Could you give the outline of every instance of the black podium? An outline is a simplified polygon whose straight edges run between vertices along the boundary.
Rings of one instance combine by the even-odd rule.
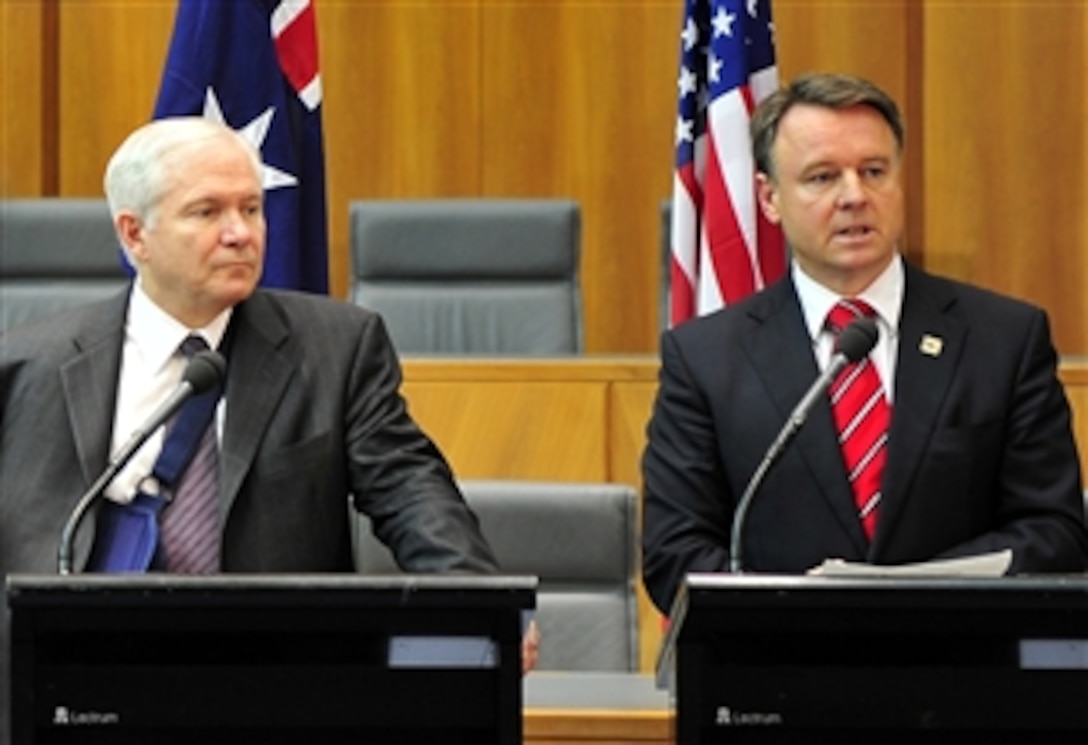
[[[11,622],[11,681],[13,742],[36,745],[50,743],[321,743],[520,743],[522,723],[520,646],[523,612],[535,606],[535,577],[421,576],[372,577],[325,575],[178,577],[180,576],[10,576],[7,583]]]
[[[1003,742],[1027,734],[1046,744],[1088,742],[1088,577],[962,579],[874,578],[689,575],[678,597],[659,662],[659,681],[671,684],[676,701],[678,742],[690,745],[709,743],[751,744],[950,743]]]

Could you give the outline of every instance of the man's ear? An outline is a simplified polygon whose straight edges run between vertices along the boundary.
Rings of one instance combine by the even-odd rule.
[[[143,223],[132,211],[122,210],[114,217],[114,224],[117,235],[124,246],[128,255],[141,261],[146,258],[145,245],[143,233]]]
[[[777,188],[770,176],[759,171],[756,175],[756,194],[759,206],[765,218],[772,224],[779,224],[781,220],[777,205],[777,199],[778,193]]]

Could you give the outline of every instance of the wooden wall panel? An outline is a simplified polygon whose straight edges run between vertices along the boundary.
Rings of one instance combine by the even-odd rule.
[[[318,0],[318,21],[324,83],[333,292],[343,296],[347,285],[347,203],[351,198],[433,196],[567,196],[582,202],[584,219],[583,268],[588,352],[655,352],[661,256],[658,205],[670,190],[680,0],[643,3],[632,0],[464,1]],[[1048,308],[1063,355],[1088,354],[1088,136],[1083,126],[1088,110],[1083,74],[1088,62],[1088,5],[1079,0],[1033,4],[1003,0],[887,0],[859,3],[774,0],[779,60],[784,79],[810,69],[843,70],[871,77],[898,97],[908,118],[908,251],[934,269],[1034,300]],[[21,0],[0,3],[3,43],[0,53],[0,190],[6,195],[98,195],[103,164],[123,135],[150,115],[173,22],[174,0]],[[40,21],[55,16],[57,39]],[[41,117],[55,97],[52,126]]]
[[[928,268],[1036,302],[1050,311],[1057,346],[1063,355],[1088,355],[1088,127],[1088,86],[1084,83],[1088,62],[1088,4],[1081,2],[1026,3],[984,2],[945,3],[926,2],[924,87],[927,98],[925,127],[926,253]]]
[[[60,97],[59,120],[59,154],[60,194],[67,196],[101,196],[103,171],[111,154],[129,132],[151,119],[174,17],[174,4],[167,2],[107,2],[103,0],[91,0],[86,2],[60,2],[59,7],[59,77]]]
[[[531,708],[527,706],[523,714],[523,745],[671,745],[676,742],[676,716],[674,707],[655,709],[614,708],[610,709],[578,707],[563,708]],[[574,679],[572,683],[572,690],[585,681]],[[548,674],[541,671],[533,674],[538,675]]]
[[[466,479],[523,478],[547,481],[607,481],[607,432],[604,416],[607,390],[604,382],[573,386],[563,382],[526,380],[509,382],[497,381],[485,375],[475,382],[449,383],[406,382],[404,389],[412,414],[455,466],[457,477]]]
[[[484,194],[570,196],[582,206],[582,274],[587,352],[633,352],[657,349],[661,255],[660,203],[670,192],[681,3],[638,3],[627,0],[560,0],[553,2],[484,4],[482,67],[484,97],[482,119],[482,165]]]
[[[348,284],[348,202],[354,199],[402,197],[470,196],[480,195],[480,105],[479,12],[476,1],[451,3],[440,0],[407,3],[390,0],[331,3],[318,2],[317,12],[320,55],[325,95],[324,118],[329,219],[331,291],[345,298]]]
[[[661,255],[658,207],[670,192],[680,0],[457,0],[317,0],[323,81],[333,292],[342,296],[347,286],[347,202],[354,198],[456,196],[558,196],[578,198],[583,208],[583,279],[589,352],[655,352]],[[1088,93],[1088,4],[1080,0],[1034,3],[1011,0],[874,0],[869,2],[773,1],[782,79],[810,70],[845,71],[869,77],[888,89],[902,103],[908,124],[908,249],[930,268],[1035,300],[1049,309],[1060,349],[1065,355],[1088,355]],[[0,195],[99,195],[103,164],[122,137],[151,114],[173,21],[174,0],[0,0]],[[640,481],[637,462],[654,387],[653,380],[607,381],[591,371],[571,382],[530,367],[511,375],[449,382],[412,363],[405,391],[414,410],[463,476]],[[1082,372],[1066,372],[1083,459],[1088,457],[1088,380]],[[56,142],[45,118],[52,98]],[[57,44],[50,36],[49,15],[56,14]],[[653,644],[643,644],[644,664]]]
[[[411,411],[447,455],[455,472],[463,478],[525,478],[567,481],[600,480],[632,484],[641,492],[640,460],[646,441],[645,434],[657,385],[658,361],[650,356],[642,358],[535,360],[406,359],[404,391]],[[1080,451],[1084,485],[1088,489],[1088,361],[1064,363],[1059,373],[1072,406],[1074,431]],[[639,654],[641,670],[652,671],[662,636],[661,618],[640,584],[637,589],[640,624]]]
[[[609,472],[611,480],[634,485],[641,495],[642,490],[641,459],[646,442],[646,430],[657,389],[656,379],[620,382],[612,386],[609,421]],[[640,669],[646,671],[654,670],[663,635],[663,619],[650,599],[641,580],[637,586],[637,599],[640,623],[639,652]],[[658,362],[654,359],[647,367],[656,372]],[[641,509],[638,520],[641,526]]]
[[[0,2],[0,196],[34,195],[44,193],[43,130],[43,7],[38,4]]]
[[[783,81],[807,72],[838,72],[862,76],[880,84],[903,105],[907,95],[908,11],[914,0],[879,2],[814,2],[810,0],[773,0],[772,9],[774,17],[779,68]]]
[[[906,121],[905,181],[907,218],[906,235],[901,249],[912,261],[924,265],[923,246],[924,216],[921,195],[923,190],[921,161],[924,150],[921,128],[924,101],[916,83],[914,70],[920,68],[920,6],[917,0],[882,0],[878,2],[831,3],[806,0],[777,0],[773,4],[780,78],[784,83],[799,75],[811,72],[831,72],[852,74],[872,80],[895,98]]]
[[[1088,357],[1066,362],[1059,370],[1059,376],[1063,383],[1072,411],[1072,423],[1081,461],[1082,479],[1082,486],[1088,490]]]

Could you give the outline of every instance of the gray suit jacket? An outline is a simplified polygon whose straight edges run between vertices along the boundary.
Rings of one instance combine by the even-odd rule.
[[[356,306],[306,294],[260,290],[236,308],[231,323],[232,343],[226,385],[226,414],[221,442],[222,560],[226,572],[340,572],[353,570],[348,500],[372,518],[375,534],[392,548],[399,563],[409,571],[496,571],[496,563],[440,452],[411,420],[399,392],[400,367],[380,317]],[[11,330],[0,339],[0,573],[55,573],[58,537],[72,507],[107,465],[128,292],[116,298]],[[88,515],[76,537],[74,566],[83,566],[93,541],[94,516]],[[6,622],[0,640],[6,649]]]
[[[896,564],[1012,548],[1012,572],[1080,572],[1088,559],[1088,535],[1084,526],[1079,463],[1071,430],[1069,406],[1055,373],[1056,361],[1045,314],[1037,308],[963,284],[937,278],[908,266],[900,329],[893,411],[877,532],[871,544],[866,542],[853,502],[826,396],[821,398],[789,448],[769,472],[750,509],[744,536],[746,570],[799,574],[831,557],[882,564]],[[654,602],[666,613],[686,572],[727,570],[733,510],[769,445],[818,373],[795,290],[789,278],[721,312],[686,323],[663,336],[661,381],[644,456],[644,579]],[[921,341],[928,336],[940,340],[939,351]]]

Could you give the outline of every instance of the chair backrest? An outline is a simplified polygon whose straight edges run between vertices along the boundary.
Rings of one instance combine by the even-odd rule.
[[[480,480],[460,483],[466,499],[479,518],[482,530],[496,554],[504,574],[535,575],[539,579],[536,617],[542,640],[537,670],[637,671],[638,661],[636,492],[630,485],[603,483],[592,484]],[[358,571],[367,574],[386,574],[399,572],[388,549],[372,535],[368,518],[356,517],[356,559]]]
[[[128,281],[121,256],[121,248],[113,227],[106,201],[102,199],[40,198],[0,200],[0,332],[39,316],[102,299],[119,291]]]
[[[582,317],[579,273],[580,209],[575,201],[556,199],[437,199],[429,200],[363,200],[350,203],[351,280],[350,299],[383,315],[395,346],[401,354],[501,354],[547,356],[576,354],[582,351]]]

